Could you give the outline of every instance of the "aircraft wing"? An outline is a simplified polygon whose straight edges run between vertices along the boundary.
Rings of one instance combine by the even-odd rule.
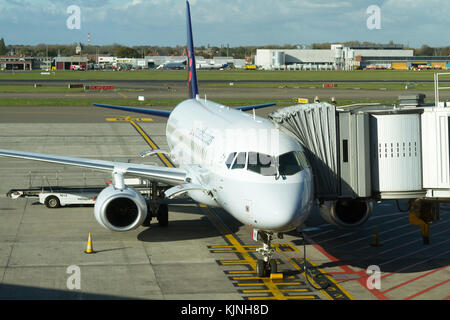
[[[4,150],[0,149],[0,156],[47,162],[66,165],[88,168],[101,171],[115,172],[119,172],[125,175],[135,176],[147,178],[151,180],[162,182],[171,185],[178,185],[186,182],[186,171],[179,168],[169,168],[150,165],[109,161],[72,157],[52,155],[42,154],[11,150]]]
[[[249,110],[262,108],[276,105],[275,101],[274,103],[270,103],[254,105],[244,106],[235,107],[235,109],[243,111],[247,111]]]

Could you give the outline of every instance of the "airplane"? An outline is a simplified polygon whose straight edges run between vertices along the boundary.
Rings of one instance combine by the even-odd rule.
[[[205,63],[199,63],[201,64],[197,64],[196,67],[197,69],[212,70],[218,70],[223,69],[229,66],[225,62],[225,64]]]
[[[308,218],[314,199],[313,173],[301,145],[295,139],[283,132],[272,122],[267,119],[256,116],[254,110],[275,105],[275,103],[237,107],[228,107],[199,97],[189,1],[186,0],[188,69],[188,85],[189,99],[180,103],[171,111],[99,104],[93,104],[99,107],[145,114],[167,118],[166,135],[170,157],[178,167],[174,168],[143,164],[118,162],[8,150],[0,150],[0,156],[40,161],[81,167],[110,172],[113,178],[111,184],[99,193],[94,208],[94,214],[98,223],[109,230],[121,232],[135,229],[145,223],[149,209],[145,200],[139,192],[125,184],[124,176],[135,176],[149,179],[154,185],[165,184],[169,186],[164,193],[165,197],[171,199],[185,194],[195,201],[208,206],[222,208],[243,224],[253,227],[253,238],[264,245],[256,251],[263,257],[257,259],[256,270],[258,276],[263,277],[277,272],[276,260],[272,258],[275,250],[272,245],[273,237],[297,229]],[[157,211],[160,222],[167,220],[167,208],[161,204]],[[150,150],[140,155],[145,156],[165,152],[160,150]],[[253,115],[244,111],[253,110]]]
[[[186,61],[178,62],[169,62],[169,61],[157,67],[156,69],[166,69],[181,70],[186,69]]]

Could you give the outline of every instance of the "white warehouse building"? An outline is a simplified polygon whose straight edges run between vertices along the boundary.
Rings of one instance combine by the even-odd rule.
[[[99,56],[98,59],[99,64],[115,64],[120,63],[129,64],[135,67],[140,67],[146,69],[156,68],[159,66],[169,62],[182,62],[187,60],[187,56],[147,56],[144,58],[119,58],[111,56]],[[197,56],[196,59],[197,64],[226,64],[231,65],[235,68],[243,68],[246,64],[245,59],[236,59],[232,57],[215,57],[212,59],[206,59],[201,56]]]
[[[256,49],[255,65],[265,70],[352,70],[360,65],[361,60],[365,57],[412,57],[414,54],[413,50],[407,50],[402,47],[397,45],[377,46],[346,46],[339,44],[333,44],[330,49]]]

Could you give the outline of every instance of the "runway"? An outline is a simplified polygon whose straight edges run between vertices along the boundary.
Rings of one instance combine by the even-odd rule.
[[[68,167],[14,159],[0,158],[0,221],[0,299],[134,299],[281,300],[306,300],[449,299],[449,249],[450,207],[442,205],[441,220],[431,226],[431,246],[423,246],[418,228],[408,224],[408,215],[399,211],[392,202],[377,204],[368,223],[358,230],[341,230],[325,223],[317,213],[312,213],[305,226],[307,263],[313,273],[312,286],[306,281],[303,266],[303,242],[295,231],[286,235],[284,239],[276,240],[278,268],[285,274],[282,280],[261,279],[255,276],[255,249],[258,244],[252,240],[250,228],[241,224],[224,211],[210,208],[191,202],[178,203],[169,206],[169,227],[161,228],[154,221],[149,228],[141,227],[128,233],[114,233],[102,228],[95,220],[92,207],[70,207],[50,210],[30,199],[11,200],[3,195],[10,189],[46,183],[70,184],[103,183],[111,179],[111,175]],[[171,164],[159,158],[139,158],[137,153],[149,149],[149,143],[166,150],[164,120],[87,107],[28,107],[20,108],[0,107],[0,148],[110,160],[152,163],[163,166]],[[381,271],[381,289],[369,289],[367,267],[379,264]],[[67,284],[70,275],[67,271],[69,266],[79,266],[81,273],[81,289],[69,289]],[[93,234],[94,255],[83,254],[89,233]],[[375,227],[378,227],[381,246],[372,247]]]

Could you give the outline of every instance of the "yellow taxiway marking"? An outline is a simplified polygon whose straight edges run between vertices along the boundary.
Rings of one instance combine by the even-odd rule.
[[[271,291],[266,289],[257,289],[253,290],[242,290],[242,293],[271,293]],[[279,291],[286,292],[309,292],[309,290],[307,289],[282,289]]]
[[[246,248],[234,237],[232,233],[220,220],[206,205],[201,204],[199,205],[213,222],[220,230],[229,243],[230,243],[241,256],[244,259],[240,260],[225,260],[229,265],[234,264],[248,264],[254,270],[256,270],[256,261],[250,254]],[[277,283],[268,278],[260,278],[261,283],[255,284],[260,286],[263,285],[272,293],[274,299],[281,300],[286,300],[291,299],[294,297],[286,296],[282,292],[278,287],[278,285],[300,285],[300,282],[284,283]],[[237,286],[249,286],[249,284],[238,283]],[[252,297],[247,298],[252,300]],[[221,261],[222,263],[225,261]]]
[[[84,97],[87,95],[85,94],[67,94],[64,96],[71,97]]]
[[[130,119],[130,123],[139,133],[149,145],[150,147],[154,149],[158,149],[158,147],[150,138],[145,132],[135,121],[131,120]],[[174,168],[174,166],[166,156],[166,155],[161,153],[157,153],[158,157],[162,160],[167,167]]]
[[[231,270],[233,271],[227,271],[228,274],[254,274],[254,271],[252,270],[244,270],[240,271],[236,270]]]
[[[120,116],[116,117],[106,118],[105,120],[109,122],[128,122],[132,121],[141,122],[149,122],[154,120],[151,118],[139,117],[141,118],[133,118],[129,116]]]
[[[248,283],[238,283],[235,285],[240,286],[267,286],[264,280],[268,279],[266,278],[260,278],[258,279],[263,280],[262,282]],[[275,285],[285,286],[300,285],[303,283],[299,282],[273,282],[269,280],[268,282],[270,282]],[[281,289],[277,288],[277,292],[280,292],[284,289]],[[268,287],[271,293],[272,291],[273,293],[273,289]]]
[[[239,277],[233,277],[230,279],[235,280],[256,280],[263,279],[263,278],[255,276],[243,276]],[[293,276],[289,276],[285,278],[283,279],[295,279],[295,277]],[[277,284],[279,284],[278,282]]]
[[[128,97],[124,94],[120,92],[116,92],[125,99]]]
[[[308,295],[303,296],[297,295],[299,296],[289,296],[289,300],[301,300],[305,299],[312,300],[317,298],[314,296],[306,296]],[[249,300],[279,300],[277,297],[273,296],[265,297],[267,296],[263,296],[259,297],[248,297]]]

